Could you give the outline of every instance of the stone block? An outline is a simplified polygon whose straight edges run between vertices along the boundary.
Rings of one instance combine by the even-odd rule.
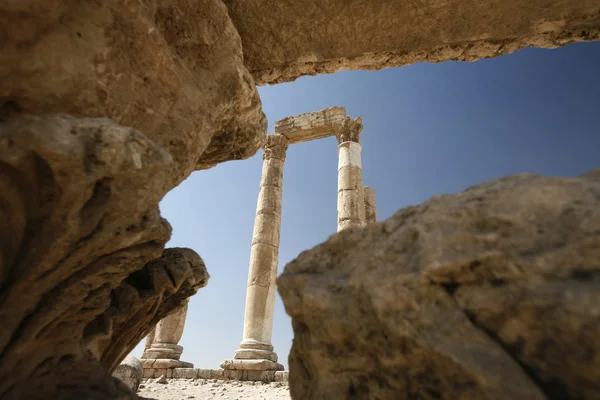
[[[224,379],[233,380],[242,380],[243,374],[247,371],[235,370],[223,370],[223,375]]]
[[[362,190],[340,190],[338,193],[338,221],[341,221],[345,219],[355,219],[363,221],[365,220],[365,214],[364,199]]]
[[[179,379],[197,379],[199,370],[194,368],[174,368],[172,371],[172,378]]]
[[[266,359],[260,360],[241,360],[232,359],[226,360],[221,363],[221,367],[224,369],[247,370],[248,371],[266,371],[270,370],[275,371],[284,369],[282,365]]]
[[[280,242],[280,229],[281,219],[280,214],[257,214],[255,220],[255,226],[254,224],[252,243],[253,245],[259,243],[267,244],[278,247]]]
[[[283,135],[292,143],[298,143],[322,138],[335,135],[334,128],[335,126],[343,123],[347,116],[346,111],[344,107],[337,106],[318,111],[285,118],[275,122],[275,133]]]
[[[363,187],[363,183],[362,168],[355,166],[346,166],[338,170],[338,190],[361,190]]]
[[[274,375],[274,381],[279,382],[288,382],[289,380],[289,373],[286,371],[276,371]]]

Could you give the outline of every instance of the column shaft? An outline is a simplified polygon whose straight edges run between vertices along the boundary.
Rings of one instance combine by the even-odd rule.
[[[253,341],[270,345],[272,332],[274,306],[280,237],[283,168],[284,160],[272,157],[264,160],[262,177],[254,228],[250,259],[245,316],[243,342]]]
[[[276,282],[280,236],[283,171],[286,150],[288,145],[287,139],[280,135],[269,135],[264,148],[263,167],[251,249],[244,321],[243,340],[235,354],[233,360],[226,360],[220,365],[225,369],[254,370],[280,370],[284,367],[277,363],[277,356],[274,352],[271,342],[276,291]]]
[[[373,188],[364,185],[364,192],[365,214],[365,219],[367,224],[375,222],[377,221],[376,209],[375,192]]]
[[[365,225],[365,205],[364,201],[361,156],[361,145],[353,140],[341,143],[338,147],[339,156],[338,171],[338,203],[337,207],[338,215],[338,231],[352,227],[360,227]]]

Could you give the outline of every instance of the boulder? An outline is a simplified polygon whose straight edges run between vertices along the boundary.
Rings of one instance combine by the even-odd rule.
[[[140,360],[135,357],[129,354],[116,368],[113,373],[113,377],[117,378],[127,385],[132,391],[136,392],[141,382],[143,375],[143,369]]]
[[[340,232],[288,264],[277,282],[287,312],[292,318],[294,338],[289,360],[291,394],[294,399],[339,399],[358,398],[387,399],[600,399],[600,170],[577,177],[561,178],[522,174],[480,184],[453,195],[437,196],[418,206],[403,208],[387,221]]]

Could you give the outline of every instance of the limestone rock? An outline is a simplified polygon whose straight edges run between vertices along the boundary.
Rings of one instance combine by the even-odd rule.
[[[333,72],[346,69],[377,69],[401,66],[418,62],[437,62],[449,60],[468,61],[508,54],[527,46],[552,48],[578,41],[598,40],[600,36],[600,3],[596,0],[544,0],[540,2],[525,0],[471,0],[451,1],[429,0],[380,0],[376,1],[356,0],[230,0],[225,2],[243,43],[244,60],[258,85],[263,85],[293,80],[301,76]]]
[[[387,221],[341,232],[287,265],[277,284],[287,312],[292,318],[295,340],[289,357],[292,398],[305,399],[389,398],[402,399],[600,399],[600,179],[599,170],[574,178],[558,178],[522,174],[477,185],[457,194],[437,196],[418,206],[402,209]]]
[[[129,354],[117,367],[113,373],[113,376],[117,378],[127,385],[132,391],[136,392],[141,382],[143,375],[143,369],[140,360],[135,357]]]
[[[135,129],[120,126],[107,119],[78,119],[66,116],[47,116],[14,119],[0,124],[0,268],[0,355],[0,399],[101,399],[134,398],[134,394],[109,374],[157,322],[185,304],[188,298],[207,282],[208,274],[201,258],[193,250],[181,248],[162,250],[170,234],[170,225],[159,216],[158,203],[170,186],[168,172],[173,162],[170,155]]]
[[[138,129],[175,157],[169,171],[172,176],[171,188],[184,179],[196,168],[206,168],[223,161],[246,158],[256,153],[263,143],[266,131],[266,120],[261,110],[261,103],[251,76],[244,66],[240,38],[228,15],[222,0],[168,0],[164,1],[112,0],[96,2],[65,0],[29,0],[24,2],[12,1],[0,3],[0,121],[19,114],[65,113],[79,117],[108,117],[120,124]]]
[[[158,383],[163,384],[167,384],[168,382],[166,377],[164,376],[166,375],[162,375],[158,378],[157,378],[155,382]]]

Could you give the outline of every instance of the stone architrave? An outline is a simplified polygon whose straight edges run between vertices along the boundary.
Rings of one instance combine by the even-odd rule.
[[[245,313],[243,339],[239,349],[235,353],[233,360],[225,360],[221,365],[222,369],[237,370],[283,370],[283,366],[277,362],[278,358],[271,343],[276,287],[276,282],[280,236],[283,170],[286,153],[289,143],[288,139],[282,135],[268,135],[264,148],[262,176],[255,221],[250,260]]]
[[[362,174],[361,149],[360,140],[359,136],[363,128],[361,117],[354,120],[347,118],[343,124],[338,125],[335,134],[338,140],[338,153],[339,157],[338,166],[338,202],[337,206],[338,218],[338,223],[337,228],[338,232],[347,228],[365,226],[365,205]]]
[[[179,310],[163,319],[158,323],[153,331],[148,335],[144,351],[141,357],[142,364],[145,369],[154,368],[192,368],[194,364],[187,362],[181,361],[180,358],[184,348],[178,344],[183,334],[188,306],[188,302]]]
[[[377,221],[377,212],[376,207],[375,192],[373,188],[366,186],[363,187],[364,193],[365,215],[365,221],[367,224],[372,223]]]

